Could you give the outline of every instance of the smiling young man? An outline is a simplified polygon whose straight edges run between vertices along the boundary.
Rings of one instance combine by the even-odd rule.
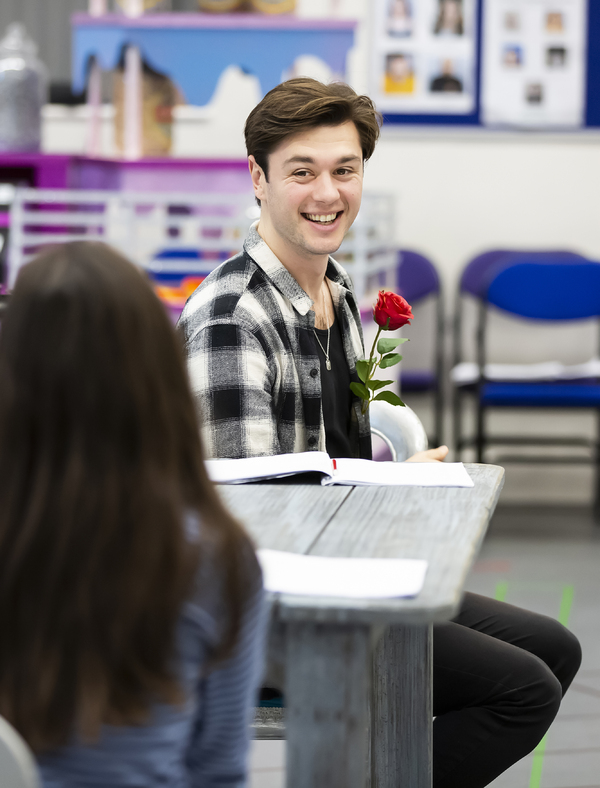
[[[379,133],[379,118],[369,98],[340,83],[328,85],[302,78],[283,83],[266,95],[248,117],[245,130],[249,166],[255,194],[261,206],[261,218],[250,230],[241,253],[217,268],[188,300],[180,322],[186,343],[190,379],[202,419],[204,444],[208,456],[232,458],[326,449],[331,456],[372,456],[369,422],[348,387],[356,375],[356,361],[364,355],[358,309],[349,277],[330,255],[336,251],[359,211],[365,162],[372,155]],[[433,783],[436,788],[481,788],[537,745],[555,716],[562,696],[578,669],[581,656],[577,639],[556,621],[475,594],[467,594],[455,620],[434,627],[434,716]],[[439,447],[412,459],[442,460],[448,449]]]
[[[328,451],[331,456],[372,457],[368,414],[361,414],[360,402],[350,391],[350,381],[357,381],[355,362],[364,355],[359,313],[348,274],[329,256],[337,250],[360,209],[364,164],[372,155],[379,133],[379,118],[370,99],[339,82],[329,85],[302,78],[283,83],[268,93],[247,118],[245,132],[250,172],[256,198],[261,206],[260,220],[250,229],[241,254],[226,262],[207,278],[186,305],[181,320],[189,358],[190,378],[202,417],[204,443],[208,456],[233,458],[314,450]],[[442,459],[447,449],[432,450],[422,459]]]

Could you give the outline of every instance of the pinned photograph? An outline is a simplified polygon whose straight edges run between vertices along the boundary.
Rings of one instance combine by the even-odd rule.
[[[510,44],[511,45],[505,45],[503,49],[502,60],[504,66],[508,68],[518,68],[522,66],[523,62],[523,46]]]
[[[507,11],[504,15],[504,26],[505,30],[510,31],[516,31],[520,30],[521,24],[520,14],[516,11]]]
[[[553,11],[547,13],[545,27],[547,33],[563,33],[565,28],[563,12]]]
[[[388,35],[396,37],[407,37],[412,35],[413,29],[413,19],[412,4],[411,0],[389,0],[386,28]]]
[[[430,91],[434,93],[462,93],[464,88],[463,81],[459,76],[453,59],[447,58],[442,61],[438,74],[434,75],[430,82]]]
[[[393,53],[386,56],[384,82],[384,92],[387,94],[410,94],[414,93],[415,87],[415,77],[413,59],[411,55],[403,53]]]
[[[567,62],[567,49],[564,47],[549,47],[546,51],[546,63],[549,68],[562,68],[566,66]]]
[[[543,85],[540,83],[530,83],[525,86],[525,99],[528,104],[534,105],[538,105],[543,103]]]
[[[438,0],[438,8],[434,30],[434,34],[442,36],[462,36],[464,32],[463,5],[461,0]]]

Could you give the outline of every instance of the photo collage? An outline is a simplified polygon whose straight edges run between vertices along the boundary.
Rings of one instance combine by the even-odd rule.
[[[385,113],[427,113],[448,114],[472,112],[475,104],[474,87],[476,0],[376,0],[372,54],[371,91],[379,110]]]
[[[531,127],[576,127],[584,123],[585,39],[586,0],[529,0],[525,3],[520,0],[485,0],[483,19],[482,120],[489,125],[511,125]]]

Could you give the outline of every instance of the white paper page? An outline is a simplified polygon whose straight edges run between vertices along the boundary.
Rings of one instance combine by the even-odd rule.
[[[473,487],[474,483],[468,474],[462,463],[429,462],[420,463],[394,462],[376,462],[365,460],[343,458],[335,461],[337,468],[332,480],[324,479],[321,484],[373,485],[444,487]]]
[[[328,454],[324,452],[302,452],[260,457],[236,459],[220,459],[206,460],[205,464],[209,478],[215,483],[241,483],[252,480],[283,477],[306,472],[318,472],[328,475],[332,474],[332,462]]]
[[[265,549],[256,551],[262,569],[265,589],[272,592],[301,595],[354,598],[391,598],[416,596],[422,589],[427,569],[427,561],[418,559],[401,559],[335,558],[302,555]]]

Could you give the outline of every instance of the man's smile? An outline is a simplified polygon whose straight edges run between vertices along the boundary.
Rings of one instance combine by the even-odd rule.
[[[335,213],[323,214],[319,214],[303,213],[302,216],[312,222],[326,225],[331,224],[343,213],[343,211],[339,211]]]

